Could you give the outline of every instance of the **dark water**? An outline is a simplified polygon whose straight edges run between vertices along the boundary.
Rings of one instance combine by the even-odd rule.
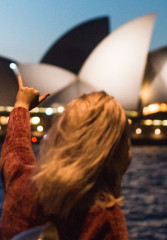
[[[124,207],[124,212],[126,217],[130,235],[131,239],[158,240],[167,240],[167,147],[152,147],[133,147],[133,160],[129,169],[127,173],[124,178],[122,195],[125,196]]]
[[[167,147],[149,146],[137,146],[132,148],[132,155],[133,159],[127,173],[124,178],[123,184],[122,195],[125,197],[123,210],[125,214],[129,231],[130,239],[133,240],[167,240]],[[2,207],[3,201],[3,192],[1,182],[0,183],[0,208]],[[35,152],[37,152],[38,148],[34,148]]]

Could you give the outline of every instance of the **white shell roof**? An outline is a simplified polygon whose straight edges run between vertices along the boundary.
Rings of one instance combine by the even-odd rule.
[[[155,14],[148,14],[148,15],[141,17],[126,24],[116,30],[106,37],[93,51],[89,56],[83,65],[80,71],[79,76],[80,81],[84,80],[84,81],[89,83],[98,89],[102,89],[106,91],[110,94],[114,96],[127,110],[133,110],[137,109],[139,97],[140,88],[142,83],[145,66],[151,37],[155,18]]]
[[[59,67],[47,64],[39,63],[41,64],[19,64],[18,67],[19,70],[22,75],[23,81],[25,86],[32,87],[40,91],[41,94],[48,92],[52,93],[50,94],[55,94],[61,90],[65,87],[69,85],[73,82],[76,81],[76,77],[77,78],[75,74],[69,71]]]
[[[167,103],[167,54],[164,54],[162,58],[162,55],[156,55],[151,56],[151,69],[148,70],[151,71],[150,77],[152,74],[153,76],[153,78],[149,80],[152,82],[144,84],[141,90],[141,97],[142,105],[144,106],[157,102],[163,102]]]
[[[22,75],[25,86],[33,87],[39,90],[41,94],[48,92],[52,94],[51,98],[54,104],[54,95],[57,102],[56,94],[62,98],[63,94],[63,89],[67,92],[68,85],[71,89],[72,83],[83,82],[83,86],[87,85],[86,92],[89,92],[89,85],[91,93],[92,89],[99,90],[104,90],[108,93],[116,98],[126,110],[137,110],[139,98],[139,94],[143,78],[144,71],[154,22],[155,18],[155,14],[148,14],[148,15],[141,17],[122,26],[102,40],[87,58],[80,71],[78,76],[69,71],[59,67],[47,64],[19,64],[18,67]],[[80,89],[79,93],[84,93],[85,86],[83,89]],[[71,95],[67,98],[72,100],[75,97]],[[74,91],[69,91],[68,94],[72,93]]]

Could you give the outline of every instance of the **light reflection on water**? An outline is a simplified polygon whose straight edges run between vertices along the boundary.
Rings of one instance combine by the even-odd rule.
[[[123,183],[122,190],[122,194],[125,198],[124,203],[123,210],[125,214],[129,231],[130,239],[133,240],[167,240],[167,147],[149,146],[135,146],[132,150],[132,162],[124,178]],[[0,183],[0,210],[3,202],[3,192],[1,182]],[[35,153],[37,154],[38,150],[37,144],[34,148]]]

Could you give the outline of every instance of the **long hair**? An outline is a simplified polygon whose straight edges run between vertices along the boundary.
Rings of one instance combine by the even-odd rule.
[[[68,217],[72,210],[79,208],[83,202],[88,204],[96,203],[105,207],[110,207],[115,204],[116,200],[112,193],[112,186],[119,170],[113,159],[114,153],[118,147],[124,133],[127,125],[127,121],[125,113],[123,109],[117,101],[112,97],[101,91],[81,96],[68,104],[66,110],[60,117],[57,122],[53,125],[48,134],[48,140],[43,140],[41,144],[40,152],[35,174],[33,178],[37,187],[37,193],[46,213],[49,214],[54,214],[62,218]],[[123,138],[127,141],[127,137]],[[116,161],[124,161],[122,159]]]

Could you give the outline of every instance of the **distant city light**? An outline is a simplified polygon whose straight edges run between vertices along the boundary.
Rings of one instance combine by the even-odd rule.
[[[153,125],[157,126],[160,125],[161,125],[161,120],[155,119],[153,121]]]
[[[158,128],[156,128],[154,132],[156,136],[157,135],[160,135],[161,134],[161,130]]]
[[[58,113],[62,113],[64,111],[64,107],[63,106],[59,106],[57,109]]]
[[[13,109],[13,107],[11,106],[6,106],[5,109],[7,112],[11,112]]]
[[[20,73],[16,64],[14,63],[10,63],[9,67],[13,70],[16,75],[19,75]]]
[[[138,112],[136,111],[131,111],[130,114],[131,117],[137,117],[138,116]]]
[[[167,120],[162,120],[162,124],[163,126],[167,126]]]
[[[48,115],[52,115],[53,114],[53,110],[50,106],[49,108],[47,108],[45,112],[47,116]]]
[[[142,133],[142,129],[141,128],[137,128],[136,130],[136,134],[139,135]]]
[[[132,120],[130,119],[128,119],[128,123],[131,125],[132,124]]]
[[[35,116],[31,118],[31,122],[34,126],[35,125],[40,123],[40,118],[37,116]]]
[[[46,140],[49,138],[48,135],[49,134],[46,134],[42,137]]]
[[[16,64],[14,63],[10,63],[10,65],[9,65],[12,70],[16,68]]]
[[[35,143],[37,142],[37,138],[36,137],[32,137],[31,140],[34,144]]]
[[[160,106],[160,110],[163,112],[167,111],[167,104],[165,103],[161,103]]]
[[[40,107],[39,110],[40,113],[45,113],[46,109],[45,107]]]
[[[146,115],[149,113],[148,108],[149,107],[144,107],[143,110],[143,114]]]
[[[37,131],[39,132],[43,132],[43,128],[44,129],[42,125],[38,125],[40,126],[37,126]]]
[[[4,106],[0,106],[0,111],[3,112],[5,111],[5,107]]]
[[[145,106],[143,109],[143,114],[146,115],[147,115],[149,111],[148,109],[149,108]]]
[[[34,113],[39,113],[39,107],[36,107],[32,110],[30,111]]]
[[[6,125],[8,123],[9,117],[5,116],[1,116],[0,118],[0,122],[2,125]]]
[[[160,109],[160,105],[158,104],[150,104],[148,107],[149,113],[151,113],[158,112]]]
[[[153,124],[153,121],[151,119],[147,119],[145,120],[144,121],[144,125],[149,126]]]
[[[165,108],[167,111],[167,107],[163,104],[155,103],[156,104],[151,104],[147,106],[146,105],[143,109],[143,114],[145,115],[155,113],[161,111],[162,111],[162,108],[164,112]]]

